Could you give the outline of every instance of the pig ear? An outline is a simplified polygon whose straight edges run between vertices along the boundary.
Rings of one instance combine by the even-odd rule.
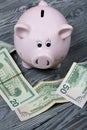
[[[64,40],[65,39],[70,36],[73,30],[73,27],[71,25],[65,24],[61,26],[59,30],[59,36],[62,37],[60,38]]]
[[[22,39],[27,36],[30,32],[30,28],[26,25],[22,24],[16,24],[14,28],[14,31],[17,36]]]

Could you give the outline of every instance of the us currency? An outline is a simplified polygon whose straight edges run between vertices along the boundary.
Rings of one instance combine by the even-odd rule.
[[[26,104],[26,105],[23,106],[15,110],[16,113],[21,121],[23,121],[31,118],[37,115],[38,115],[43,112],[47,110],[56,103],[61,103],[68,102],[67,100],[60,96],[61,95],[56,94],[56,90],[60,84],[62,80],[57,80],[59,81],[49,81],[49,82],[47,81],[41,82],[37,85],[34,87],[39,96],[31,102]]]
[[[73,64],[70,69],[63,81],[60,85],[57,90],[57,93],[64,97],[66,99],[70,101],[78,106],[82,108],[85,104],[87,100],[87,66],[86,64],[82,65],[82,64],[73,63]]]
[[[23,105],[27,103],[32,101],[33,100],[37,97],[38,97],[38,95],[36,91],[34,89],[23,76],[21,73],[20,69],[19,69],[14,61],[11,57],[9,53],[6,49],[2,49],[0,52],[0,94],[7,103],[12,110],[14,110]]]
[[[24,75],[19,75],[15,77],[14,77],[6,82],[5,82],[1,84],[0,85],[0,93],[3,98],[9,106],[11,109],[12,110],[14,110],[27,103],[32,101],[33,100],[37,97],[38,97],[38,94],[37,93],[31,86],[23,76]]]
[[[20,74],[21,72],[17,65],[12,58],[7,50],[8,49],[3,48],[5,49],[0,50],[0,83],[2,83],[6,81],[7,81],[15,76]]]
[[[77,64],[82,65],[87,68],[87,61],[85,61]]]
[[[2,41],[0,41],[0,50],[4,48],[6,48],[10,54],[11,53],[15,50],[15,49],[14,45],[8,44]]]

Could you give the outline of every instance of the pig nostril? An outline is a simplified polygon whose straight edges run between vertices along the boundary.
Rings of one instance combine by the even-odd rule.
[[[38,64],[38,58],[36,61],[36,64]]]
[[[49,65],[49,61],[47,59],[47,65]]]

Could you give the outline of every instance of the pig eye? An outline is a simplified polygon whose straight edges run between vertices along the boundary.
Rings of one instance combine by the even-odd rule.
[[[37,45],[39,48],[42,47],[42,43],[40,42],[39,41]]]
[[[50,47],[51,45],[51,41],[47,41],[46,44],[47,47]]]
[[[41,47],[42,47],[42,44],[40,43],[36,46]]]

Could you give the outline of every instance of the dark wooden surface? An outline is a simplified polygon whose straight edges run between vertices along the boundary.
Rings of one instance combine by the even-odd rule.
[[[43,80],[56,80],[61,78],[65,76],[72,63],[75,61],[78,62],[87,61],[87,0],[46,0],[49,4],[51,6],[57,9],[64,14],[68,21],[74,28],[73,35],[72,33],[72,38],[71,47],[67,57],[66,58],[63,62],[61,68],[57,70],[42,70],[34,69],[28,70],[23,68],[21,64],[21,61],[16,52],[12,53],[12,56],[18,65],[26,79],[30,82],[32,86]],[[0,96],[0,130],[87,130],[87,104],[81,109],[73,104],[72,103],[58,104],[55,105],[47,111],[29,120],[22,122],[20,121],[15,113],[16,112],[11,111],[7,104],[4,101]],[[10,44],[14,44],[13,35],[13,29],[18,19],[23,12],[29,8],[36,5],[40,1],[36,0],[0,0],[0,40],[4,41]]]

